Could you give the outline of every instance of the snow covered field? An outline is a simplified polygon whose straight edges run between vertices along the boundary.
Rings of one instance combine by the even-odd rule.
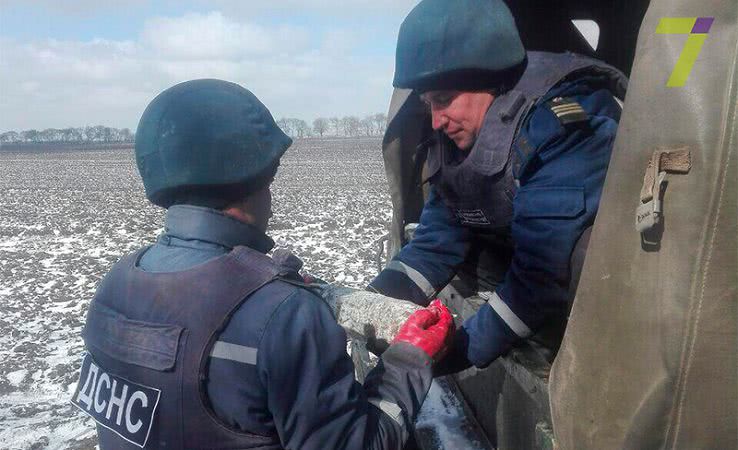
[[[93,449],[96,441],[92,423],[69,404],[83,348],[80,332],[89,301],[100,278],[121,255],[154,241],[163,226],[164,211],[147,203],[131,151],[29,152],[0,152],[0,362],[0,449]],[[351,287],[363,287],[375,274],[375,241],[384,235],[392,214],[381,157],[380,138],[363,139],[316,139],[297,141],[283,159],[273,190],[275,205],[269,232],[279,246],[289,248],[304,260],[307,271],[327,281]]]

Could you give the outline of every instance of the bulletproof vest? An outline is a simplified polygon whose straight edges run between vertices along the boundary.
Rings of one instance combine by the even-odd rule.
[[[261,436],[238,431],[221,422],[209,407],[204,384],[209,356],[217,337],[235,310],[256,290],[278,277],[291,274],[291,270],[276,264],[270,257],[240,245],[227,254],[183,271],[163,273],[145,272],[136,266],[145,249],[123,258],[102,281],[90,306],[83,334],[87,349],[79,385],[72,401],[96,420],[101,449],[146,448],[272,449],[281,447],[278,436]]]
[[[453,211],[460,224],[481,230],[500,231],[508,229],[512,221],[514,196],[517,190],[516,176],[520,176],[515,170],[523,161],[514,161],[512,149],[518,132],[528,113],[550,89],[569,76],[583,72],[609,76],[612,93],[622,97],[627,80],[618,70],[598,60],[571,53],[528,52],[527,67],[514,87],[503,94],[496,97],[486,114],[477,140],[467,156],[460,162],[455,162],[453,152],[460,152],[447,138],[439,139],[429,150],[427,161],[430,177],[445,203]]]

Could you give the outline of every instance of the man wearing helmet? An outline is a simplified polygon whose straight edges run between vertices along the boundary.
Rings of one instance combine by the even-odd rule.
[[[571,53],[525,52],[512,15],[502,0],[423,0],[410,12],[399,30],[394,87],[412,89],[428,107],[434,138],[425,140],[427,177],[431,187],[413,238],[368,287],[383,294],[426,305],[464,266],[487,258],[504,269],[497,279],[475,281],[478,292],[489,300],[458,329],[445,369],[460,370],[470,365],[485,367],[522,338],[530,336],[552,316],[565,314],[577,273],[570,262],[581,237],[594,221],[621,111],[615,97],[623,97],[627,80],[618,70],[599,61]]]
[[[167,89],[154,99],[143,114],[136,133],[135,155],[149,200],[167,209],[165,230],[156,243],[121,259],[102,280],[89,309],[83,334],[87,350],[73,403],[97,421],[100,448],[217,448],[303,449],[354,448],[401,449],[430,384],[432,359],[441,353],[453,323],[450,314],[440,303],[412,314],[363,386],[355,381],[352,361],[346,353],[346,336],[325,303],[309,290],[298,273],[302,262],[288,253],[276,253],[272,259],[265,254],[275,244],[265,233],[271,212],[270,184],[291,141],[276,125],[270,113],[252,93],[235,84],[218,80],[193,80]]]

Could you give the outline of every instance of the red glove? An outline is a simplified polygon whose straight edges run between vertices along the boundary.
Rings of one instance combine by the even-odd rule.
[[[437,298],[427,308],[414,312],[401,327],[392,343],[405,342],[421,349],[432,358],[436,359],[441,356],[446,347],[450,337],[453,333],[454,328],[454,324],[452,316],[447,307],[440,302]]]

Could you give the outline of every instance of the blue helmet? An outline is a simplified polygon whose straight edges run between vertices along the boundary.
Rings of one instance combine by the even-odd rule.
[[[178,84],[162,92],[148,105],[141,118],[136,132],[135,145],[136,162],[143,181],[147,197],[153,203],[166,208],[179,202],[214,207],[225,207],[228,203],[242,199],[252,191],[264,186],[274,174],[280,158],[293,141],[276,124],[268,109],[248,90],[234,83],[212,79],[201,79]]]
[[[481,88],[491,87],[517,71],[525,60],[525,51],[511,12],[502,0],[422,0],[406,17],[400,28],[396,52],[396,69],[393,83],[395,87],[422,90]]]

